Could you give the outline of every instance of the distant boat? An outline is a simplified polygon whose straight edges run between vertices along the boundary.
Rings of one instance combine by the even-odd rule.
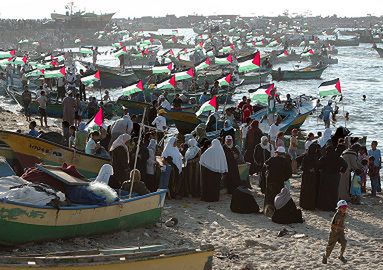
[[[85,28],[90,29],[88,28],[94,29],[98,28],[99,29],[104,28],[111,20],[115,13],[100,14],[100,15],[94,13],[77,11],[78,12],[74,12],[74,6],[73,1],[66,6],[66,13],[64,14],[55,13],[51,13],[51,19],[57,24],[70,28],[76,28],[81,29]]]
[[[273,80],[281,81],[286,80],[301,80],[316,79],[320,79],[321,76],[323,72],[327,67],[328,66],[320,67],[322,68],[318,68],[311,66],[303,68],[294,70],[273,70],[271,74]]]

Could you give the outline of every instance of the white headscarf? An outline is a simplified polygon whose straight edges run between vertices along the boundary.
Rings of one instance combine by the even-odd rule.
[[[274,205],[277,210],[280,209],[287,204],[287,203],[291,198],[291,197],[290,193],[288,189],[284,187],[279,194],[277,194],[274,200]]]
[[[127,145],[126,147],[126,142],[130,140],[131,138],[131,136],[130,135],[125,133],[125,134],[120,135],[112,144],[109,151],[113,151],[115,149],[120,146],[123,146],[127,152],[129,151]]]
[[[109,164],[104,164],[101,168],[94,182],[97,182],[102,183],[107,185],[109,181],[110,177],[110,176],[114,174],[113,167]]]
[[[198,144],[196,140],[193,138],[191,139],[189,139],[187,143],[188,143],[189,147],[186,152],[185,155],[185,157],[186,161],[190,160],[196,157],[196,156],[200,150],[200,148],[196,145]]]
[[[324,131],[323,135],[318,140],[318,144],[322,147],[324,147],[326,144],[331,138],[331,136],[332,132],[330,128],[326,128]]]
[[[214,139],[212,142],[211,146],[201,155],[200,161],[200,165],[201,165],[212,171],[219,173],[223,173],[228,172],[228,167],[226,157],[222,146],[218,139]]]
[[[182,163],[183,165],[182,158],[182,154],[180,153],[178,148],[174,146],[175,141],[176,143],[176,139],[175,137],[171,137],[165,147],[163,151],[161,156],[165,158],[171,156],[174,164],[178,169],[180,174],[182,171]]]

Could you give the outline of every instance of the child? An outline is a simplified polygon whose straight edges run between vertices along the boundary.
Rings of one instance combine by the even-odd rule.
[[[348,261],[343,257],[347,242],[345,238],[344,232],[345,226],[344,222],[345,222],[346,213],[348,206],[346,200],[340,200],[337,204],[337,211],[334,216],[332,220],[331,229],[328,242],[326,249],[325,255],[323,256],[322,263],[327,265],[327,260],[331,254],[331,253],[337,242],[341,243],[341,247],[339,259],[344,263]]]
[[[376,141],[372,141],[371,145],[371,149],[368,152],[368,156],[373,156],[375,160],[374,162],[376,167],[378,167],[378,171],[377,175],[378,179],[377,184],[377,192],[381,192],[380,174],[379,171],[381,168],[381,152],[378,148],[377,150],[378,142]]]
[[[361,189],[362,193],[366,193],[366,182],[368,170],[368,152],[366,147],[364,146],[362,146],[359,152],[359,154],[358,158],[362,165],[361,184]]]
[[[276,144],[276,148],[275,146],[276,150],[278,147],[285,147],[284,142],[284,132],[278,132],[275,144]]]
[[[75,137],[76,127],[72,125],[72,126],[69,127],[69,145],[68,143],[69,148],[73,148],[74,146],[75,141]]]
[[[371,196],[375,197],[378,187],[378,182],[380,181],[379,172],[379,167],[375,165],[375,160],[374,156],[370,156],[368,162],[368,174],[370,178],[371,184]]]
[[[292,171],[294,174],[297,173],[297,162],[296,162],[298,143],[298,131],[297,129],[293,129],[291,134],[290,143],[289,147],[288,152],[291,158],[291,163]]]
[[[100,145],[96,142],[100,139],[100,133],[97,131],[93,131],[91,134],[89,139],[86,145],[85,149],[85,153],[89,155],[95,155],[97,154],[97,150],[100,149]]]
[[[360,204],[361,194],[362,194],[361,187],[361,178],[362,170],[358,169],[356,169],[353,176],[351,186],[351,202],[354,204]]]
[[[39,136],[39,132],[35,129],[37,125],[38,124],[34,121],[31,121],[29,125],[30,132],[29,130],[28,135],[33,137],[37,137]]]

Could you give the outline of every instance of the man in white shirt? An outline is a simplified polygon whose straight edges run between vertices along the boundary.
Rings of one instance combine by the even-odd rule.
[[[158,116],[153,120],[152,125],[156,126],[157,130],[164,132],[166,129],[167,128],[166,119],[163,115],[166,113],[163,109],[160,109],[158,113]]]
[[[167,99],[163,96],[162,98],[161,96],[160,103],[160,107],[166,110],[170,111],[171,109],[171,105]]]
[[[45,126],[48,127],[47,122],[47,115],[46,110],[48,99],[46,96],[45,91],[41,91],[41,95],[35,100],[38,102],[39,106],[40,122],[40,123],[43,128],[43,120],[44,118]]]
[[[279,125],[281,121],[280,117],[277,117],[277,118],[274,123],[270,126],[268,134],[269,136],[270,143],[275,147],[275,144],[278,132],[280,131],[280,129]]]
[[[96,151],[100,148],[100,145],[96,143],[96,140],[98,140],[100,136],[99,132],[97,131],[93,131],[90,138],[87,143],[85,149],[85,153],[89,155],[96,155]]]

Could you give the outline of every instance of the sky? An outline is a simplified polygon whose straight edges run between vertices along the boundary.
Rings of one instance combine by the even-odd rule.
[[[115,18],[120,18],[150,16],[163,16],[169,14],[174,14],[178,16],[193,14],[205,15],[224,14],[233,14],[245,16],[260,16],[264,15],[275,16],[282,14],[287,9],[291,15],[295,13],[302,14],[320,15],[324,16],[331,15],[355,17],[369,14],[379,16],[383,15],[383,1],[379,0],[365,0],[361,1],[345,0],[322,0],[318,1],[314,0],[276,0],[270,1],[248,0],[238,0],[234,1],[226,0],[139,0],[114,0],[110,1],[100,0],[78,0],[74,2],[76,7],[80,9],[85,9],[89,12],[103,13],[116,12]],[[60,0],[18,0],[14,2],[7,0],[1,0],[0,18],[49,18],[51,12],[65,13],[64,6],[70,1]]]

